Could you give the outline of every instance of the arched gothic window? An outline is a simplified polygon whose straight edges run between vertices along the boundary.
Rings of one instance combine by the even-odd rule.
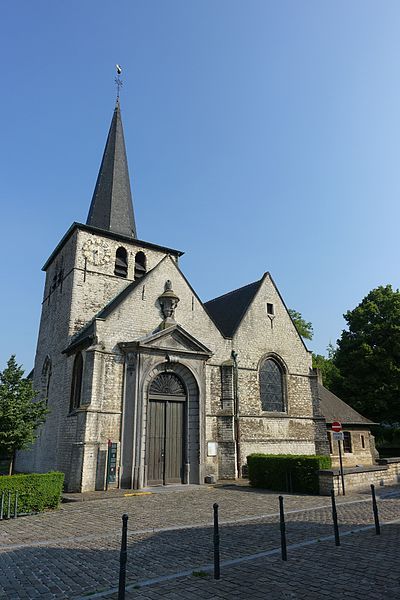
[[[41,380],[42,386],[42,396],[45,400],[47,406],[48,402],[50,385],[52,373],[52,364],[49,355],[47,355],[43,364]]]
[[[74,362],[72,376],[71,388],[70,407],[70,412],[78,408],[80,404],[81,398],[82,381],[83,373],[83,357],[80,351],[76,356]]]
[[[116,252],[115,266],[114,270],[114,274],[121,277],[127,277],[128,271],[128,261],[127,252],[124,247],[119,247]]]
[[[145,254],[141,251],[140,251],[136,253],[135,258],[134,278],[135,280],[139,279],[145,275],[146,271],[146,258]]]
[[[271,358],[267,358],[261,364],[259,372],[259,381],[261,405],[263,411],[276,412],[284,412],[285,408],[284,395],[284,376],[283,371],[279,363],[275,360]]]

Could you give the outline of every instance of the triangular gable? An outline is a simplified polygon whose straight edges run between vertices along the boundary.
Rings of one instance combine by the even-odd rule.
[[[120,347],[126,351],[130,349],[153,350],[172,351],[187,354],[203,355],[208,358],[212,355],[212,351],[181,327],[177,324],[160,331],[159,331],[139,340],[121,343]]]
[[[141,278],[130,282],[95,315],[73,338],[63,353],[69,354],[73,352],[83,344],[91,342],[95,329],[95,324],[96,320],[104,320],[112,313],[137,286],[144,283],[150,274],[164,261],[168,258],[167,254],[160,262],[151,269]]]
[[[248,312],[264,281],[269,278],[289,318],[293,324],[294,329],[306,351],[308,350],[302,337],[298,332],[296,327],[285,303],[270,273],[266,272],[261,279],[209,301],[204,304],[207,311],[225,337],[232,338],[238,330],[240,325]]]

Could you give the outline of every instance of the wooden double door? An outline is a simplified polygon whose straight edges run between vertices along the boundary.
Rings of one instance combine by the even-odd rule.
[[[186,397],[183,386],[176,389],[177,377],[173,375],[174,379],[164,377],[164,384],[161,390],[156,387],[158,393],[154,393],[155,384],[151,386],[148,405],[147,426],[147,446],[146,450],[147,458],[147,485],[162,485],[183,483],[184,465],[184,447],[185,443],[184,436],[185,426]],[[171,383],[175,384],[171,390]]]

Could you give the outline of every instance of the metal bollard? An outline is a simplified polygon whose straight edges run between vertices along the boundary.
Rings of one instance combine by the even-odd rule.
[[[220,538],[219,533],[218,510],[218,504],[214,503],[213,507],[214,515],[214,532],[213,536],[214,548],[214,579],[220,579]]]
[[[122,534],[120,556],[119,586],[118,591],[118,600],[125,600],[126,576],[127,550],[127,531],[128,515],[123,513],[122,518]]]
[[[280,524],[281,542],[281,554],[282,560],[287,561],[287,555],[286,534],[286,527],[285,523],[284,510],[283,497],[279,495]]]
[[[7,519],[10,519],[11,513],[11,497],[12,493],[10,490],[8,493],[8,506],[7,515]]]
[[[18,491],[15,492],[14,510],[14,518],[17,518],[18,514]]]
[[[340,546],[340,541],[338,523],[336,505],[334,490],[335,489],[331,489],[332,516],[334,528],[335,544],[336,546]]]
[[[377,505],[375,491],[375,487],[372,483],[370,487],[371,487],[372,502],[374,518],[376,535],[380,535],[381,531],[380,530],[380,525]]]
[[[0,520],[3,520],[4,508],[5,495],[5,491],[3,491],[1,495],[0,508]]]

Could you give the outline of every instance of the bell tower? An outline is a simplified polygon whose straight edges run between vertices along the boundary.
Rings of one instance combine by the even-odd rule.
[[[137,239],[136,228],[119,98],[117,98],[86,223],[73,223],[43,266],[46,276],[34,370],[34,386],[47,401],[50,412],[32,451],[19,453],[18,470],[42,472],[59,469],[65,473],[67,489],[72,490],[82,489],[82,469],[97,451],[91,445],[90,434],[94,429],[97,416],[90,406],[98,390],[96,368],[105,369],[106,360],[100,360],[98,354],[104,349],[96,331],[89,333],[95,317],[112,305],[113,299],[126,288],[140,284],[140,279],[168,254],[177,262],[182,252]]]

